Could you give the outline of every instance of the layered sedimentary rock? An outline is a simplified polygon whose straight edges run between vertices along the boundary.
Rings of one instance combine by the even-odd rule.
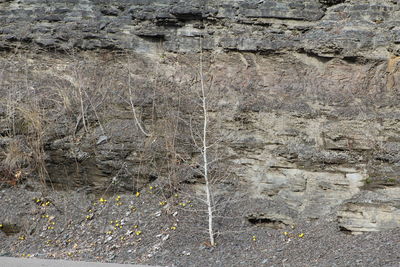
[[[285,1],[260,0],[256,1],[180,1],[176,0],[140,1],[38,1],[0,1],[1,88],[4,100],[0,109],[2,138],[0,144],[6,155],[10,155],[10,143],[39,131],[50,179],[54,182],[70,186],[83,185],[100,190],[110,187],[136,189],[155,179],[165,179],[194,184],[202,183],[193,168],[198,168],[199,151],[193,146],[188,122],[197,116],[193,109],[199,82],[200,51],[202,51],[205,76],[210,93],[210,117],[215,127],[211,134],[218,140],[217,158],[221,158],[218,168],[230,170],[231,185],[225,178],[220,191],[239,192],[258,203],[256,208],[249,210],[248,217],[255,221],[274,220],[289,224],[298,217],[317,218],[338,208],[339,223],[343,229],[358,232],[398,227],[397,197],[393,194],[384,194],[378,190],[397,190],[400,167],[399,123],[400,39],[400,3],[396,1]],[[33,107],[24,107],[34,97],[42,111],[43,125],[39,127],[23,115]],[[36,155],[27,139],[26,158]],[[382,194],[366,204],[363,197]],[[271,208],[272,202],[280,209]]]
[[[4,49],[9,49],[20,43],[37,44],[43,47],[60,50],[66,50],[74,48],[86,49],[128,49],[144,53],[154,51],[191,52],[199,50],[197,37],[204,36],[203,48],[211,50],[267,52],[277,52],[285,50],[296,50],[328,58],[338,56],[347,57],[351,60],[358,56],[381,59],[388,56],[390,52],[397,54],[400,38],[398,1],[322,1],[312,0],[297,2],[286,0],[277,1],[267,0],[235,1],[231,0],[213,1],[193,0],[189,1],[173,0],[139,1],[83,1],[54,2],[35,0],[37,1],[1,1],[0,6],[1,31],[0,46]]]

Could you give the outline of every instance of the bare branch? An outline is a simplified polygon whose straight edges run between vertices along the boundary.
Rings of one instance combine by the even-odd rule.
[[[135,106],[133,102],[133,96],[131,86],[131,75],[129,65],[128,66],[128,86],[129,96],[129,100],[134,118],[137,125],[140,130],[146,137],[150,137],[151,135],[146,132],[143,128],[137,116],[136,110]]]

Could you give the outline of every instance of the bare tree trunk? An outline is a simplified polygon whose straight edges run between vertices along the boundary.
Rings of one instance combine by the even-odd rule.
[[[210,243],[213,247],[215,244],[213,226],[213,203],[211,193],[211,185],[208,171],[208,167],[207,148],[208,150],[207,137],[208,118],[207,109],[207,100],[205,90],[203,71],[203,65],[202,48],[201,46],[200,57],[200,71],[201,93],[202,102],[203,118],[203,142],[202,146],[203,162],[203,167],[204,173],[203,173],[206,185],[206,201],[208,213],[208,229],[209,233]]]

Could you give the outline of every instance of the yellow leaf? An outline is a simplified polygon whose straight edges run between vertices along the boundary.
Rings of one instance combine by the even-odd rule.
[[[21,171],[17,171],[14,176],[15,176],[16,179],[19,179],[21,177],[22,173]]]

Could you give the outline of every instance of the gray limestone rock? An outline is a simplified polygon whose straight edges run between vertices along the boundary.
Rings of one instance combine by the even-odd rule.
[[[203,50],[203,69],[211,100],[209,112],[212,128],[210,139],[219,141],[213,157],[212,174],[225,179],[220,186],[247,196],[247,207],[257,204],[258,209],[243,215],[265,223],[290,224],[298,218],[317,218],[339,209],[339,226],[352,232],[373,231],[398,227],[398,198],[395,194],[373,193],[369,190],[387,190],[398,185],[400,166],[399,114],[400,54],[399,2],[387,0],[331,0],[281,1],[263,0],[240,1],[228,0],[149,0],[125,1],[79,0],[67,1],[28,0],[22,1],[0,1],[0,95],[0,158],[3,164],[10,151],[11,140],[23,135],[30,151],[27,162],[43,161],[52,182],[64,188],[90,188],[94,190],[136,190],[160,178],[171,187],[179,183],[202,189],[200,152],[191,136],[200,124],[196,91],[199,87],[199,51]],[[34,170],[36,165],[22,166]]]
[[[37,0],[26,2],[8,1],[0,3],[0,18],[3,27],[0,33],[0,47],[7,50],[17,45],[33,43],[45,48],[61,50],[75,48],[84,49],[132,49],[138,51],[154,52],[153,42],[162,43],[165,50],[173,52],[198,52],[198,34],[190,35],[180,35],[181,31],[191,27],[206,29],[202,34],[208,40],[207,49],[217,49],[241,51],[275,51],[304,49],[314,54],[326,57],[348,56],[377,57],[381,58],[383,51],[377,54],[372,52],[378,48],[392,44],[397,45],[396,26],[398,10],[397,4],[388,0],[374,3],[354,1],[310,0],[301,2],[264,0],[260,1],[232,1],[228,0],[218,1],[137,1],[133,2],[117,0],[109,1],[82,1],[54,2],[49,8],[46,0]],[[148,38],[140,39],[140,44],[131,41],[144,36]],[[247,34],[240,36],[239,31],[243,31]]]
[[[399,187],[393,187],[391,188],[386,188],[378,190],[374,192],[366,192],[353,199],[351,199],[339,208],[337,215],[339,227],[344,231],[347,231],[353,234],[359,234],[363,232],[380,231],[394,229],[400,227],[400,204],[398,196],[399,192]]]

